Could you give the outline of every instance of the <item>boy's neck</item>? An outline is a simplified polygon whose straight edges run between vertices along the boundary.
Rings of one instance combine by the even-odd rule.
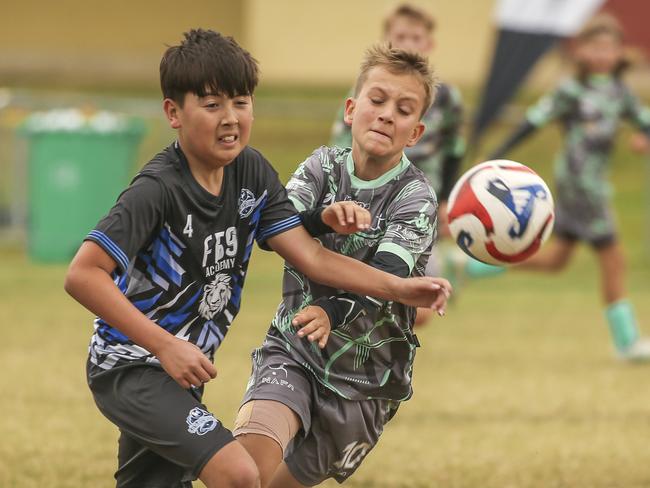
[[[184,150],[181,145],[181,147],[190,171],[192,175],[199,185],[214,196],[218,196],[221,195],[224,171],[224,166],[214,167],[203,163]]]
[[[351,153],[354,170],[354,176],[360,180],[369,181],[375,180],[381,177],[399,165],[402,160],[403,153],[398,153],[397,155],[385,158],[376,158],[363,151],[354,144]]]

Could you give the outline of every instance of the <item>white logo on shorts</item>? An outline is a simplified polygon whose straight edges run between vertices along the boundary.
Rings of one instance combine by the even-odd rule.
[[[342,459],[334,463],[334,465],[337,469],[344,470],[355,468],[363,459],[370,449],[371,445],[367,443],[358,441],[353,441],[343,449],[343,455]]]
[[[261,378],[261,383],[264,384],[278,385],[289,389],[292,391],[296,391],[293,385],[285,379],[279,378],[278,375],[278,370],[284,373],[286,378],[288,378],[288,373],[285,367],[287,363],[283,363],[277,367],[269,366],[269,369],[272,371],[270,376],[266,376]]]
[[[219,422],[212,414],[199,407],[194,407],[190,411],[186,420],[188,427],[188,432],[192,434],[203,435],[215,429]]]

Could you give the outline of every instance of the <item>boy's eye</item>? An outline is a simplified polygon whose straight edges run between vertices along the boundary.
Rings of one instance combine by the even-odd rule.
[[[379,104],[382,103],[382,100],[378,98],[371,98],[371,103],[375,104]]]

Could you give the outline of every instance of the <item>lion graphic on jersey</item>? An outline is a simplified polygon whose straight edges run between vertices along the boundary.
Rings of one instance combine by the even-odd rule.
[[[204,293],[199,306],[198,310],[201,316],[209,320],[224,309],[231,296],[231,286],[230,288],[231,276],[219,272],[211,283],[204,286]]]

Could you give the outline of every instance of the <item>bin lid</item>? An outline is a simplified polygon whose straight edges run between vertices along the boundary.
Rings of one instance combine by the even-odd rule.
[[[140,118],[118,113],[106,111],[98,111],[88,115],[79,109],[56,109],[44,112],[35,112],[28,117],[19,128],[19,132],[29,135],[33,134],[58,132],[73,133],[102,134],[128,134],[139,135],[143,133],[145,129],[144,121]]]

